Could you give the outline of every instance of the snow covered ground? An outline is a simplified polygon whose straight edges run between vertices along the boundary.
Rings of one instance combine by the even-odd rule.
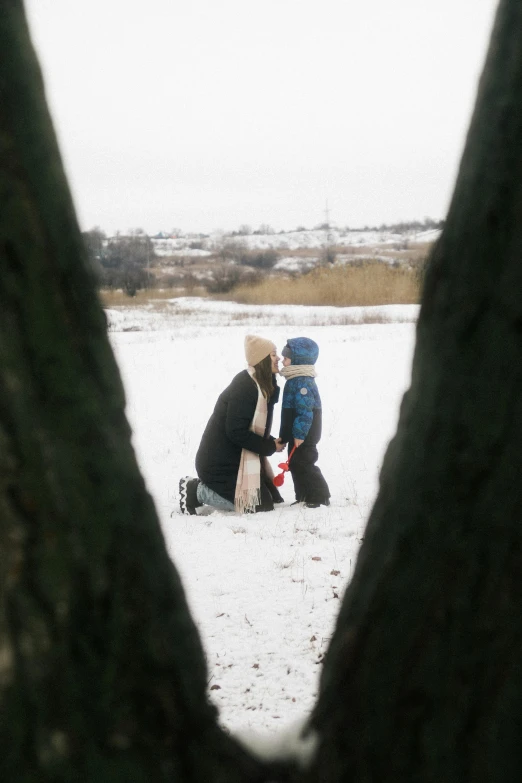
[[[183,579],[188,601],[202,637],[208,659],[210,696],[219,708],[222,723],[234,731],[271,733],[304,718],[314,703],[323,658],[347,582],[353,570],[366,521],[377,490],[379,469],[386,446],[395,429],[401,396],[409,384],[417,306],[365,308],[257,307],[189,299],[174,301],[164,310],[129,308],[108,311],[110,335],[127,392],[127,410],[139,463],[157,508],[169,552]],[[332,505],[313,510],[290,505],[294,498],[291,476],[287,475],[282,491],[286,503],[269,513],[243,517],[217,512],[188,518],[178,513],[178,477],[194,473],[194,458],[203,429],[219,393],[244,366],[243,341],[246,333],[258,333],[273,340],[280,350],[289,337],[307,335],[319,342],[318,383],[323,402],[323,437],[319,446],[319,463],[331,487]],[[280,406],[276,407],[273,431],[277,435]],[[283,454],[270,458],[276,473]]]

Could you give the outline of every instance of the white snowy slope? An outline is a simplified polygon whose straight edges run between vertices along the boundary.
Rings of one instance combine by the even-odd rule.
[[[378,474],[384,451],[396,425],[400,400],[409,383],[417,307],[379,307],[381,323],[361,324],[365,308],[351,308],[354,323],[336,321],[340,308],[253,308],[199,300],[180,301],[164,314],[132,309],[109,312],[110,334],[126,388],[127,410],[139,463],[157,508],[169,552],[182,577],[191,610],[199,628],[208,658],[210,696],[220,708],[221,720],[231,730],[272,732],[306,718],[316,695],[322,661],[346,585],[353,570],[364,528],[378,485]],[[290,505],[294,498],[291,476],[287,475],[282,491],[286,503],[269,513],[243,517],[218,512],[190,517],[180,515],[177,496],[179,476],[194,473],[194,458],[203,429],[219,393],[244,366],[243,341],[246,333],[259,333],[275,341],[280,350],[289,337],[310,336],[319,343],[318,382],[323,404],[323,437],[319,445],[319,464],[330,485],[332,500],[330,508],[310,509]],[[276,407],[273,431],[277,435],[280,406]],[[283,454],[270,458],[276,473]]]
[[[195,257],[209,255],[213,248],[222,243],[233,242],[242,244],[252,250],[256,249],[263,250],[270,249],[296,251],[306,249],[318,249],[324,247],[325,243],[341,248],[357,248],[380,245],[384,247],[407,241],[411,243],[430,243],[436,240],[440,234],[440,229],[433,229],[395,233],[390,230],[353,230],[333,228],[327,230],[319,229],[262,234],[236,235],[227,235],[219,232],[200,238],[193,235],[171,237],[163,236],[152,239],[155,251],[158,256],[166,256],[176,254]]]

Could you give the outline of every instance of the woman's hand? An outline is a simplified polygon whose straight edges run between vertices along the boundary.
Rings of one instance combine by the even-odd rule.
[[[286,446],[286,443],[280,440],[282,439],[278,438],[275,441],[276,452],[282,452]]]

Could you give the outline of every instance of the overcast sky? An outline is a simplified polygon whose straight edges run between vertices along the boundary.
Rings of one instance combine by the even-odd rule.
[[[450,198],[498,0],[25,0],[32,36],[42,65],[48,98],[82,229],[98,226],[108,232],[140,227],[151,233],[174,228],[202,232],[268,223],[277,230],[316,225],[324,220],[327,201],[333,224],[356,227],[413,219],[444,217]]]

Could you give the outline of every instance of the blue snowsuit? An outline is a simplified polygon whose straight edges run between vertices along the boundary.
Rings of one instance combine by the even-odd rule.
[[[311,503],[328,504],[330,493],[328,486],[316,462],[318,458],[317,444],[321,438],[322,420],[322,410],[320,394],[315,379],[307,376],[297,376],[286,380],[284,389],[281,416],[280,438],[287,443],[289,454],[296,438],[304,441],[294,452],[289,465],[294,483],[296,500]],[[303,337],[290,339],[283,350],[283,355],[290,353],[292,365],[314,365],[318,357],[319,349],[316,343],[308,338]]]

